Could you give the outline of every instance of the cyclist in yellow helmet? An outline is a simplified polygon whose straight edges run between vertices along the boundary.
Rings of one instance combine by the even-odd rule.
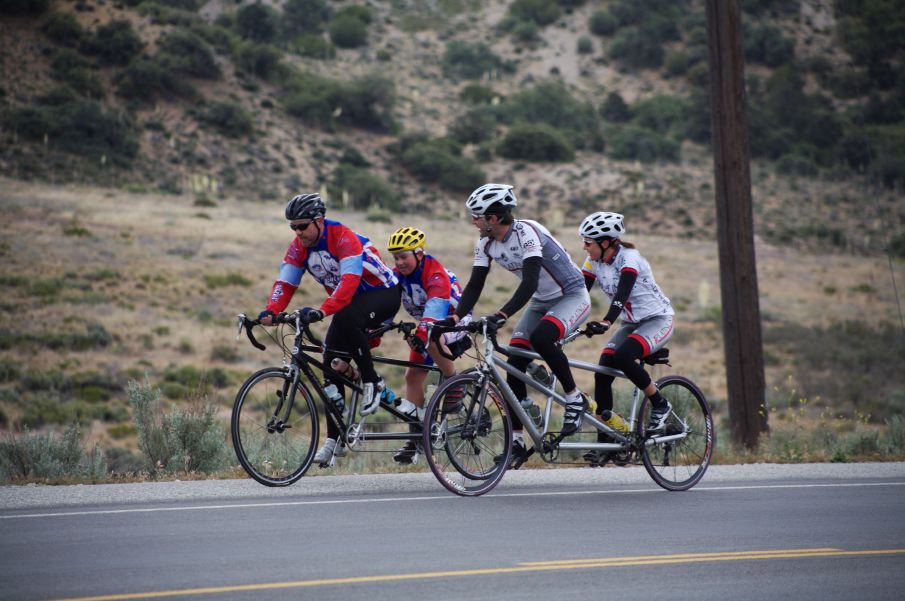
[[[395,266],[394,271],[399,281],[404,309],[420,323],[410,342],[412,349],[408,360],[429,365],[435,363],[445,378],[455,375],[454,363],[440,354],[436,347],[437,341],[427,345],[427,324],[443,319],[454,312],[461,296],[461,288],[454,273],[444,268],[438,260],[425,252],[426,235],[415,227],[404,227],[395,231],[389,238],[387,249],[392,256]],[[419,368],[407,368],[405,375],[405,397],[418,408],[418,417],[423,419],[424,385],[429,371]],[[462,332],[443,334],[441,341],[454,357],[462,354],[470,344],[470,339]],[[417,459],[420,443],[409,441],[395,454],[394,461],[409,465]]]

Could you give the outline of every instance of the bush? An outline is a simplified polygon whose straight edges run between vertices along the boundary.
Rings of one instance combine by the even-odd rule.
[[[341,164],[333,171],[330,194],[335,198],[348,196],[351,208],[360,210],[369,208],[374,205],[393,211],[400,210],[400,198],[394,187],[387,182],[381,177],[362,168],[347,164]]]
[[[157,61],[162,68],[177,74],[182,74],[205,79],[218,79],[221,74],[213,55],[211,48],[196,34],[190,31],[182,30],[174,30],[160,40]]]
[[[607,10],[598,10],[593,13],[590,18],[588,23],[589,29],[593,34],[600,36],[609,36],[616,32],[618,27],[618,23],[614,16]]]
[[[621,30],[614,40],[609,51],[610,58],[618,61],[625,66],[631,69],[658,68],[663,64],[664,52],[661,41],[651,36],[637,27],[628,27]]]
[[[134,31],[129,21],[123,20],[115,20],[98,28],[93,36],[85,40],[83,45],[86,52],[98,55],[98,59],[102,64],[124,66],[140,53],[144,45],[141,39]]]
[[[279,32],[280,16],[269,6],[257,2],[243,6],[235,13],[235,29],[242,38],[255,42],[270,42],[274,40]]]
[[[506,158],[535,161],[571,161],[574,157],[574,150],[564,135],[558,130],[546,124],[519,123],[511,127],[497,147],[497,153]]]
[[[84,35],[84,31],[75,18],[71,13],[54,13],[42,29],[47,37],[57,43],[69,46],[77,46],[81,41]]]
[[[603,118],[609,121],[620,123],[630,120],[632,116],[631,109],[618,92],[610,92],[600,109],[600,113]]]
[[[251,116],[239,105],[233,102],[225,102],[215,101],[207,104],[194,112],[197,119],[200,123],[214,127],[221,133],[229,137],[245,137],[253,132],[253,122]]]
[[[79,53],[69,49],[64,49],[56,54],[51,66],[54,77],[58,80],[70,86],[73,90],[82,95],[91,98],[100,99],[105,96],[105,90],[98,76],[92,71],[91,66]]]
[[[678,51],[670,51],[666,53],[665,66],[665,73],[667,77],[679,77],[685,75],[688,71],[691,61],[689,55],[684,52]]]
[[[281,79],[287,72],[282,63],[282,54],[279,49],[269,44],[262,44],[250,42],[244,42],[237,46],[234,57],[234,63],[239,70],[264,80],[271,81]]]
[[[132,380],[129,384],[129,399],[139,439],[139,445],[145,460],[145,467],[153,477],[162,471],[211,472],[218,470],[224,465],[228,453],[225,442],[226,436],[216,421],[216,407],[201,400],[196,400],[185,410],[177,408],[165,414],[161,411],[160,390],[153,390],[148,382],[142,385]]]
[[[579,149],[589,148],[595,150],[602,150],[603,144],[601,125],[592,105],[574,98],[560,81],[547,81],[520,93],[507,101],[500,112],[513,122],[544,123],[560,130],[564,133],[572,147]]]
[[[356,17],[351,15],[346,15],[337,18],[332,21],[329,26],[329,32],[332,42],[337,46],[343,48],[356,48],[367,44],[367,28],[366,24]]]
[[[155,60],[139,58],[130,63],[127,67],[114,77],[117,95],[127,99],[145,103],[152,103],[158,98],[173,95],[189,98],[193,98],[196,93],[193,87],[180,78],[173,77],[169,70],[159,64]]]
[[[300,34],[318,34],[323,31],[323,26],[330,18],[330,10],[325,0],[288,0],[283,7],[283,25],[285,33],[290,36]]]
[[[756,23],[746,27],[743,36],[743,47],[746,60],[755,63],[760,63],[770,67],[776,67],[794,61],[794,40],[784,37],[778,28],[767,24]]]
[[[498,119],[495,111],[489,107],[477,107],[470,110],[456,120],[449,128],[448,133],[451,138],[462,144],[477,144],[494,137],[498,123]]]
[[[486,44],[480,43],[471,44],[459,41],[452,41],[447,44],[442,61],[444,74],[449,77],[458,77],[466,79],[478,79],[487,74],[506,69],[503,62]]]
[[[355,18],[365,25],[369,25],[373,19],[373,15],[371,10],[369,7],[362,5],[347,5],[338,11],[336,15],[336,19],[345,18]]]
[[[55,98],[50,106],[29,107],[12,110],[4,120],[7,126],[24,139],[42,142],[46,134],[51,148],[99,160],[102,155],[111,163],[127,167],[138,152],[139,144],[133,127],[117,116],[104,112],[100,104],[92,100],[65,98]]]
[[[25,15],[37,15],[46,11],[50,4],[50,0],[3,0],[0,4],[0,14]]]
[[[349,83],[343,83],[323,77],[305,74],[296,78],[287,86],[287,94],[281,99],[287,112],[314,125],[330,127],[334,124],[339,123],[376,131],[389,132],[396,127],[392,114],[395,103],[395,89],[391,80],[375,75],[369,75]]]
[[[588,36],[582,36],[578,39],[576,49],[579,54],[589,54],[593,53],[593,42]]]
[[[459,98],[462,102],[475,105],[490,104],[497,95],[491,88],[475,83],[470,83],[465,85],[459,94]]]
[[[776,164],[777,171],[782,174],[812,177],[818,175],[818,169],[812,158],[794,153],[786,154],[779,158]]]
[[[638,102],[632,105],[633,122],[642,127],[664,134],[681,136],[687,123],[689,110],[685,101],[678,97],[659,95]]]
[[[637,160],[643,162],[652,162],[660,160],[671,161],[678,161],[680,148],[679,144],[654,131],[633,125],[629,125],[615,130],[609,138],[612,159],[621,160]]]
[[[561,13],[559,7],[554,0],[515,0],[509,7],[509,15],[520,21],[533,23],[539,26],[545,26],[550,24],[557,20]]]
[[[204,281],[207,288],[217,288],[233,286],[250,287],[253,282],[241,274],[234,272],[218,275],[208,274],[204,276]]]
[[[455,191],[464,192],[473,190],[485,180],[485,175],[479,168],[466,158],[459,156],[459,148],[449,140],[421,138],[414,136],[402,140],[397,150],[402,164],[415,178],[427,183],[439,183],[442,187]]]
[[[85,479],[93,481],[104,480],[106,473],[106,460],[97,445],[91,452],[86,452],[81,443],[81,433],[77,425],[71,425],[59,439],[53,432],[46,434],[31,433],[27,430],[17,437],[11,432],[7,433],[6,440],[0,441],[0,482],[14,482],[26,480],[61,481],[76,479]]]
[[[334,58],[336,54],[336,47],[321,35],[316,33],[307,33],[299,36],[295,38],[293,44],[296,52],[302,56],[320,59],[330,59]]]

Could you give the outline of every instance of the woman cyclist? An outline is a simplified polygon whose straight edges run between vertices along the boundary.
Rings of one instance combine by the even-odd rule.
[[[673,334],[674,311],[669,300],[661,291],[655,280],[649,263],[631,243],[621,239],[625,232],[623,215],[610,212],[594,212],[583,220],[578,231],[588,256],[582,268],[588,291],[596,281],[610,300],[609,310],[601,321],[588,322],[587,329],[589,335],[601,334],[607,331],[615,320],[621,316],[623,324],[611,337],[600,357],[599,365],[620,369],[635,386],[651,399],[652,408],[647,426],[648,431],[662,431],[671,407],[638,361],[662,348]],[[595,397],[598,415],[610,426],[621,431],[628,431],[628,426],[621,417],[613,413],[612,376],[596,373],[595,378]],[[595,464],[601,457],[592,456],[593,451],[584,457]],[[606,434],[598,434],[598,440],[605,441]]]
[[[453,313],[461,297],[461,288],[455,274],[446,269],[437,259],[425,252],[426,235],[421,230],[411,227],[404,227],[393,232],[388,241],[387,250],[392,255],[395,265],[394,272],[399,281],[403,308],[420,323],[410,341],[411,351],[408,361],[430,365],[435,362],[445,379],[456,374],[453,361],[441,355],[437,348],[437,340],[427,344],[427,328],[429,324],[446,318]],[[424,386],[428,373],[425,369],[410,367],[405,371],[405,397],[417,407],[418,418],[423,420]],[[467,349],[470,339],[463,333],[451,332],[443,335],[440,340],[449,355],[458,356]],[[419,450],[415,441],[408,441],[394,456],[395,461],[404,464],[415,463]]]
[[[361,415],[373,413],[379,405],[383,383],[374,369],[366,331],[393,317],[400,306],[400,292],[394,272],[381,260],[379,253],[370,241],[339,222],[325,219],[326,207],[320,196],[314,193],[297,195],[289,201],[285,209],[285,216],[295,236],[285,255],[265,310],[260,313],[259,320],[262,325],[272,325],[274,315],[285,311],[306,270],[324,287],[329,296],[318,308],[304,307],[302,317],[309,323],[318,321],[329,315],[334,315],[325,337],[324,363],[329,364],[338,352],[350,354],[361,373],[363,388]],[[336,447],[340,432],[329,418],[327,439],[313,460],[323,466],[332,464],[333,457],[345,454],[342,446]],[[341,383],[334,382],[341,390]]]

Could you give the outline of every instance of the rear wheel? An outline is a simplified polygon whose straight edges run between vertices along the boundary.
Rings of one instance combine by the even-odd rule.
[[[464,496],[475,496],[483,494],[494,488],[503,476],[508,465],[512,441],[512,428],[505,401],[500,391],[492,384],[483,385],[484,374],[473,372],[458,375],[443,382],[433,395],[425,410],[424,435],[423,445],[429,467],[441,484],[453,493]],[[498,457],[502,457],[503,461],[494,461]],[[458,403],[461,408],[453,409]]]
[[[668,490],[680,491],[689,489],[699,482],[709,466],[715,442],[715,435],[712,414],[704,395],[694,383],[681,376],[669,375],[656,382],[661,394],[673,406],[663,430],[656,433],[645,432],[651,408],[650,400],[646,398],[642,403],[637,427],[637,431],[644,443],[641,454],[644,467],[657,484]]]
[[[300,382],[297,387],[292,409],[287,418],[286,412],[291,384],[291,378],[286,369],[273,367],[262,370],[252,375],[243,385],[237,395],[232,412],[231,431],[234,449],[241,465],[252,478],[267,486],[287,486],[295,482],[303,476],[311,464],[319,436],[318,417],[315,404],[307,388]]]

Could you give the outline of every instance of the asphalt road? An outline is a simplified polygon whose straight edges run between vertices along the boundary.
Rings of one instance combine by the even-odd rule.
[[[509,474],[495,491],[481,498],[465,499],[443,492],[428,474],[305,478],[290,489],[271,490],[247,481],[194,482],[70,487],[0,487],[0,599],[348,599],[362,596],[370,601],[409,599],[697,599],[901,599],[905,592],[905,464],[865,464],[840,466],[715,466],[695,489],[681,494],[661,491],[637,468],[535,470]]]

